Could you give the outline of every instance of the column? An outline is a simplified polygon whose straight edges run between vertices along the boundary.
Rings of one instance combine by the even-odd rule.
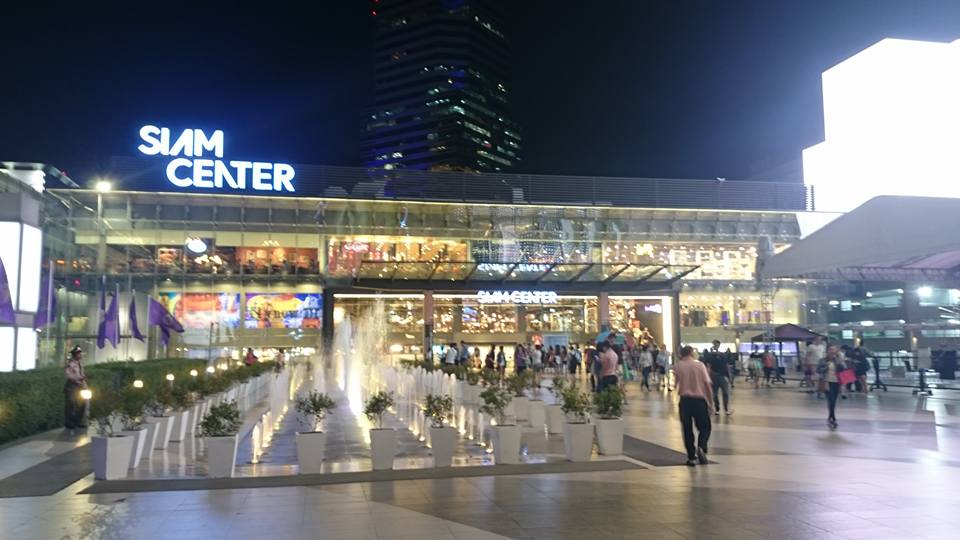
[[[434,313],[434,304],[433,291],[424,291],[424,298],[423,303],[424,315],[423,338],[422,345],[423,349],[424,359],[432,363],[433,359],[432,349],[433,341]]]
[[[609,294],[606,292],[600,292],[598,295],[598,314],[600,329],[601,332],[608,331],[610,330],[609,299]]]

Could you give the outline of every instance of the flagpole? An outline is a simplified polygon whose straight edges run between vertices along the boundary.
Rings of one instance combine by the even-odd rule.
[[[53,279],[54,263],[51,259],[49,263],[47,293],[46,319],[44,328],[46,348],[49,354],[50,350],[50,342],[52,331],[52,324],[51,320],[53,317],[53,294],[54,290],[53,285]],[[55,357],[55,350],[51,356]],[[56,361],[53,365],[59,365]]]

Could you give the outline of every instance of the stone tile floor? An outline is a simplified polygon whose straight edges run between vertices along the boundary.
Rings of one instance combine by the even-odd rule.
[[[821,538],[826,539],[957,538],[960,522],[954,495],[960,482],[960,423],[957,416],[958,396],[943,391],[933,398],[919,398],[897,391],[840,401],[838,432],[825,427],[826,403],[790,388],[754,389],[744,386],[734,389],[734,415],[715,420],[711,457],[718,463],[703,467],[656,467],[647,470],[418,480],[325,486],[95,495],[76,494],[93,482],[89,477],[50,497],[0,499],[0,538],[36,539],[207,538],[401,539],[560,538]],[[674,396],[664,392],[645,393],[631,387],[626,417],[628,435],[673,448],[681,448]]]

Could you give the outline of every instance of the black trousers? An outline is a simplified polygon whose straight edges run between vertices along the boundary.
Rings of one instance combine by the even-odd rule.
[[[618,385],[618,377],[615,375],[609,375],[601,378],[596,392],[601,392],[608,387],[612,386],[615,387]]]
[[[66,428],[71,429],[79,428],[83,426],[85,406],[85,402],[80,396],[81,385],[67,383],[64,387],[65,415],[65,419],[64,423]]]
[[[708,403],[705,399],[692,397],[680,397],[679,410],[685,448],[689,459],[696,459],[696,450],[698,446],[706,454],[708,442],[712,429]],[[694,441],[694,425],[695,423],[698,433],[695,445]]]
[[[648,390],[650,390],[649,382],[649,378],[651,371],[651,367],[644,367],[641,369],[642,377],[642,383],[641,388],[645,387]]]
[[[836,382],[829,382],[828,385],[827,394],[826,392],[828,407],[828,420],[836,420],[835,412],[837,400],[840,393],[840,385]]]

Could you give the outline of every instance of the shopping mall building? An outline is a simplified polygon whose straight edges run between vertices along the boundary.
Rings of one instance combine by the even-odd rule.
[[[67,345],[81,344],[98,360],[165,355],[215,356],[244,348],[317,347],[330,342],[342,320],[356,320],[379,301],[383,303],[392,354],[413,357],[455,340],[482,347],[521,342],[585,343],[603,328],[615,328],[675,349],[681,342],[702,345],[716,339],[733,348],[744,328],[759,327],[772,315],[773,323],[804,323],[803,292],[781,285],[773,298],[763,299],[754,279],[759,245],[783,248],[802,236],[797,212],[805,210],[808,198],[803,186],[766,183],[412,172],[296,166],[295,191],[205,189],[175,186],[150,159],[117,159],[107,185],[77,186],[64,176],[47,175],[46,190],[25,189],[15,175],[0,173],[6,191],[23,190],[39,201],[43,234],[42,268],[53,266],[58,317],[40,335],[40,366],[60,357]],[[133,290],[141,329],[146,326],[146,295],[162,301],[187,329],[164,350],[153,327],[144,342],[128,338],[127,310]],[[100,290],[119,291],[123,339],[118,347],[95,348]]]

